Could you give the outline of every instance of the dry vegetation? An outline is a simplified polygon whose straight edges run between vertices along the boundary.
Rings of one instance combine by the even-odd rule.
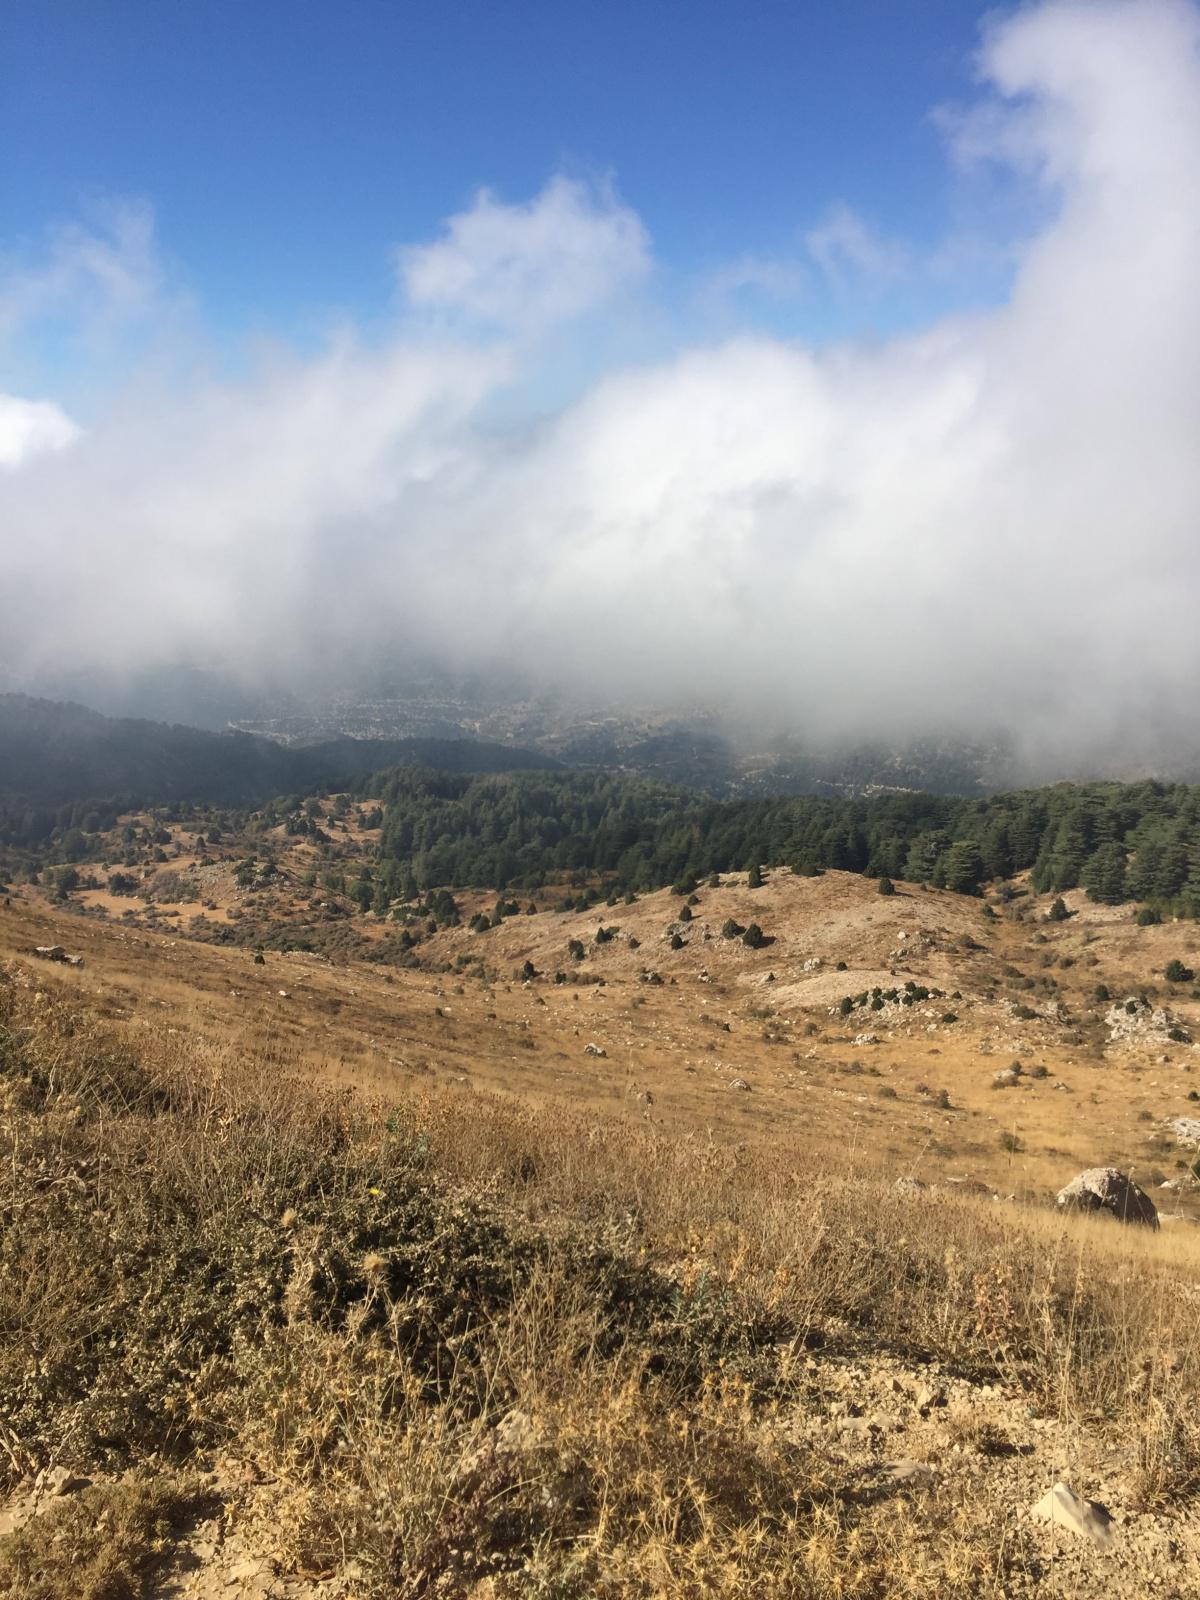
[[[0,1593],[130,1595],[228,1579],[222,1549],[251,1549],[273,1575],[301,1574],[308,1594],[530,1596],[1072,1594],[1101,1573],[1133,1592],[1195,1593],[1200,1422],[1200,1258],[1187,1233],[1146,1236],[937,1192],[898,1193],[884,1173],[827,1161],[807,1143],[715,1140],[433,1086],[384,1104],[312,1087],[244,1044],[99,1021],[80,1003],[78,977],[18,962],[0,982],[0,1069],[3,1087],[0,1457],[17,1505],[29,1506],[34,1474],[57,1465],[94,1477],[93,1503],[56,1501],[0,1541]],[[1021,1515],[1058,1476],[1105,1497],[1125,1526],[1119,1551],[1103,1555]],[[194,1529],[203,1516],[218,1548],[198,1558]],[[933,1476],[896,1474],[899,1457],[915,1456]]]
[[[1147,926],[1072,894],[1064,923],[1018,883],[992,904],[904,884],[890,897],[857,876],[728,875],[685,899],[667,891],[586,912],[522,911],[479,933],[466,925],[496,897],[459,894],[462,924],[426,934],[403,966],[378,958],[396,928],[304,885],[305,845],[279,839],[271,881],[238,884],[238,839],[222,842],[195,901],[166,899],[194,870],[169,847],[138,898],[97,914],[95,889],[62,906],[24,884],[0,908],[0,1085],[3,1095],[0,1264],[0,1595],[391,1597],[1071,1595],[1099,1581],[1125,1594],[1200,1595],[1200,1250],[1195,1153],[1172,1134],[1168,1119],[1197,1114],[1198,1002],[1163,970],[1200,949],[1194,924]],[[1133,1173],[1172,1224],[1155,1235],[1057,1217],[1046,1202],[1081,1167],[1112,1162]],[[1026,1517],[1027,1509],[1059,1478],[1112,1508],[1122,1537],[1105,1553]],[[265,929],[327,928],[321,952],[254,950]],[[185,937],[198,914],[236,928],[240,945]],[[60,944],[84,959],[72,968],[31,958],[32,947]],[[44,1486],[56,1468],[94,1481],[59,1499]],[[766,930],[761,949],[721,935],[728,920]],[[1166,1011],[1116,1012],[1130,994]],[[351,815],[347,847],[370,849]]]
[[[1200,1009],[1191,987],[1167,984],[1163,971],[1177,957],[1200,969],[1200,932],[1192,922],[1138,927],[1128,909],[1095,906],[1072,892],[1068,922],[1046,922],[1050,898],[1019,894],[1006,906],[907,885],[883,898],[869,880],[832,871],[815,880],[773,871],[756,891],[738,874],[700,887],[690,922],[680,921],[684,900],[668,891],[568,915],[544,908],[562,894],[540,894],[538,914],[513,916],[479,934],[466,925],[496,897],[459,893],[462,925],[426,935],[403,967],[377,959],[397,925],[328,905],[326,953],[268,949],[260,966],[253,947],[191,942],[136,900],[119,919],[79,915],[23,885],[0,911],[0,955],[60,942],[87,962],[69,982],[134,1036],[161,1025],[197,1039],[223,1039],[267,1061],[286,1062],[325,1082],[386,1096],[435,1082],[620,1116],[666,1133],[698,1132],[720,1143],[789,1136],[844,1173],[863,1161],[931,1182],[979,1183],[996,1194],[1043,1202],[1081,1168],[1111,1163],[1133,1173],[1168,1220],[1200,1218],[1200,1190],[1190,1171],[1198,1154],[1175,1139],[1169,1121],[1200,1113],[1199,1046],[1175,1039],[1146,1012],[1114,1039],[1111,1002],[1145,994],[1188,1039],[1200,1038]],[[257,927],[312,928],[314,910],[296,888],[302,859],[284,853],[274,885],[239,889],[227,864],[216,912]],[[927,986],[929,999],[838,1011],[841,999]],[[773,942],[757,950],[720,936],[727,920],[760,923]],[[1001,1090],[994,1079],[1015,1063],[1021,1071]],[[526,961],[541,975],[522,982]]]

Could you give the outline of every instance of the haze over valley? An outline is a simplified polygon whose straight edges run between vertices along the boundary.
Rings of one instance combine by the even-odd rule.
[[[1111,762],[1114,746],[1159,769],[1195,746],[1197,433],[1200,429],[1199,77],[1193,5],[1101,3],[1039,5],[988,19],[962,60],[952,98],[922,108],[935,205],[919,240],[886,229],[850,193],[828,192],[819,211],[786,219],[786,254],[671,264],[619,172],[552,170],[526,194],[479,188],[420,237],[393,239],[374,265],[387,310],[368,319],[315,310],[301,337],[270,331],[270,303],[253,306],[256,339],[238,343],[163,233],[152,196],[117,196],[13,242],[0,264],[0,323],[11,378],[0,416],[0,584],[8,600],[0,659],[10,688],[51,693],[68,678],[113,682],[181,666],[302,698],[368,681],[377,662],[416,653],[461,676],[498,667],[595,703],[704,709],[817,740],[1000,735],[1028,747],[1036,762]]]

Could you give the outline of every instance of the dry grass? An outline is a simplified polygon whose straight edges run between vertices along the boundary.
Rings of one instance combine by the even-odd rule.
[[[1140,1495],[1159,1504],[1195,1489],[1200,1431],[1200,1260],[1183,1242],[934,1194],[900,1194],[870,1172],[832,1174],[787,1145],[724,1146],[513,1102],[434,1091],[388,1107],[312,1090],[264,1062],[146,1029],[139,1051],[14,968],[1,982],[0,1463],[12,1483],[52,1461],[110,1474],[155,1462],[184,1473],[211,1451],[249,1463],[271,1486],[240,1508],[289,1568],[321,1573],[355,1563],[371,1596],[464,1595],[486,1580],[494,1596],[874,1596],[998,1593],[1034,1559],[1007,1507],[867,1492],[861,1475],[814,1445],[805,1425],[815,1402],[810,1351],[929,1360],[1024,1395],[1031,1412],[1138,1439]],[[29,1534],[0,1544],[0,1573],[30,1572]],[[103,1531],[77,1561],[108,1559]]]
[[[624,932],[569,966],[569,978],[606,981],[554,984],[569,938],[591,941],[599,912],[514,917],[484,934],[448,929],[421,947],[423,970],[270,951],[260,967],[249,950],[218,947],[48,908],[27,890],[0,914],[0,956],[59,942],[86,957],[84,970],[51,975],[119,1022],[134,1040],[169,1026],[199,1042],[223,1039],[250,1057],[333,1084],[396,1098],[438,1081],[648,1124],[670,1135],[697,1133],[731,1144],[787,1137],[808,1148],[806,1167],[835,1150],[838,1169],[882,1163],[932,1182],[967,1175],[1006,1195],[1045,1200],[1085,1166],[1118,1164],[1149,1190],[1168,1178],[1180,1181],[1163,1208],[1200,1215],[1200,1192],[1162,1119],[1195,1112],[1197,1049],[1187,1045],[1110,1045],[1093,991],[1099,977],[1120,993],[1151,985],[1168,952],[1193,957],[1184,927],[1138,928],[1129,920],[1088,923],[1095,906],[1062,925],[983,920],[979,901],[910,887],[882,900],[864,880],[835,872],[815,881],[773,872],[761,891],[733,881],[702,890],[691,944],[673,953],[662,937],[679,899],[664,892],[603,913]],[[838,996],[910,977],[954,996],[911,1011],[830,1016]],[[1035,973],[1050,956],[1077,966],[1055,969],[1069,1020],[1022,1020],[1009,1009],[1014,996],[1028,997],[1005,972]],[[762,952],[694,931],[705,922],[717,927],[725,913],[764,918],[780,938]],[[1015,1058],[1025,1067],[1017,1087],[994,1093],[992,1074]],[[547,975],[527,988],[514,977],[528,958]],[[1184,997],[1176,1003],[1190,1028],[1200,1023],[1200,1006]],[[640,982],[644,964],[662,971],[659,986]],[[862,1028],[877,1032],[878,1045],[855,1045]],[[384,931],[369,917],[354,919],[354,928]],[[584,1053],[593,1040],[607,1052],[602,1059]],[[481,897],[462,896],[466,915]],[[960,1020],[942,1024],[947,1004]]]
[[[179,1523],[205,1503],[196,1480],[159,1474],[154,1477],[136,1475],[119,1483],[87,1486],[81,1493],[56,1503],[0,1543],[0,1594],[19,1600],[61,1600],[66,1594],[81,1600],[136,1600],[145,1593],[145,1584],[168,1557]]]

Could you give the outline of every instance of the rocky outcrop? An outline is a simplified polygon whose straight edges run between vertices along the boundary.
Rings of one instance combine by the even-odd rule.
[[[1056,1203],[1060,1209],[1106,1213],[1123,1222],[1145,1226],[1155,1229],[1159,1227],[1157,1210],[1152,1202],[1128,1176],[1114,1167],[1090,1169],[1082,1173],[1059,1192]]]

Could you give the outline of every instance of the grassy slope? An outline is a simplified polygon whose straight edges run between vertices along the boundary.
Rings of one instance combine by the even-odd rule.
[[[1042,1574],[1038,1542],[994,1495],[965,1510],[957,1496],[867,1492],[862,1475],[806,1431],[826,1360],[895,1358],[1002,1385],[1032,1414],[1134,1441],[1132,1491],[1146,1503],[1190,1494],[1200,1463],[1200,1312],[1196,1260],[1179,1243],[895,1191],[862,1178],[844,1182],[779,1149],[724,1149],[477,1097],[465,1122],[461,1097],[430,1095],[389,1110],[313,1092],[250,1060],[149,1031],[136,1057],[37,973],[16,965],[1,980],[0,1466],[12,1483],[51,1462],[109,1475],[132,1467],[182,1481],[213,1452],[245,1462],[268,1484],[241,1509],[262,1522],[284,1567],[331,1574],[352,1560],[367,1595],[870,1595],[1001,1592]],[[58,1546],[25,1533],[0,1542],[0,1594],[53,1593]]]

